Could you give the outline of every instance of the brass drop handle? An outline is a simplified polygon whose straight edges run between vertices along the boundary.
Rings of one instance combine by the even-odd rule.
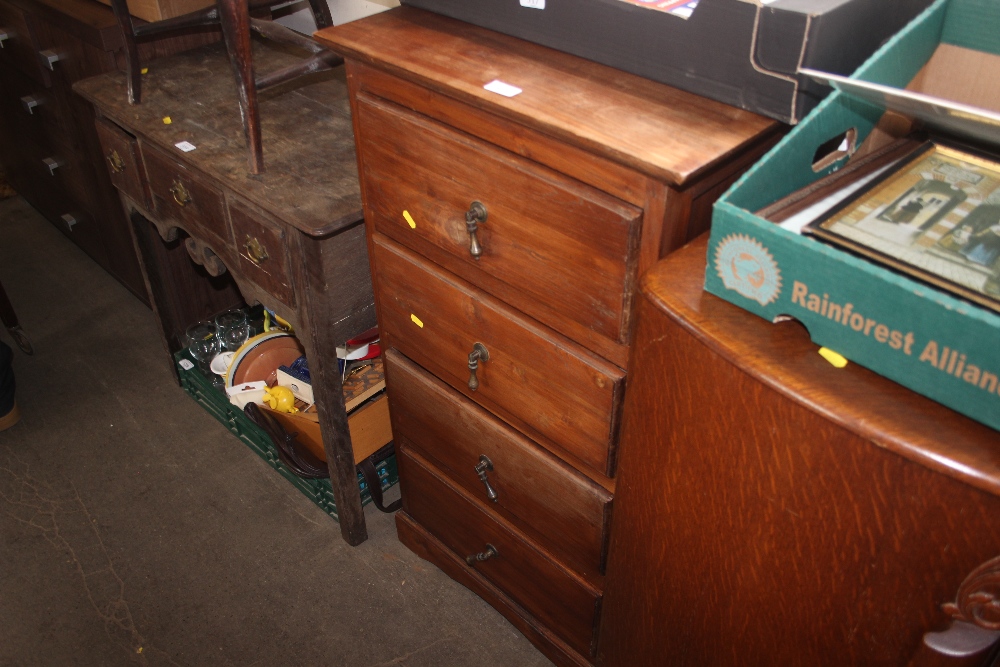
[[[497,549],[492,544],[487,544],[485,551],[465,557],[466,563],[470,566],[475,566],[476,563],[488,560],[499,556]]]
[[[260,266],[261,263],[269,258],[267,250],[256,237],[251,238],[249,235],[246,235],[244,246],[248,257],[256,266]]]
[[[479,225],[485,224],[488,214],[485,206],[480,201],[473,201],[465,215],[466,221],[466,225],[470,238],[470,244],[469,251],[471,256],[478,260],[482,254],[482,248],[479,242],[477,234]]]
[[[175,179],[168,191],[172,194],[174,200],[179,206],[183,207],[192,202],[192,199],[190,194],[180,180]]]
[[[477,474],[484,485],[486,489],[487,498],[495,503],[498,499],[498,495],[496,491],[491,485],[487,476],[487,472],[495,470],[492,461],[485,455],[481,455],[477,464],[474,469]]]
[[[125,169],[125,165],[124,161],[116,150],[112,149],[107,156],[108,161],[112,172],[117,174],[122,173]]]
[[[476,391],[480,384],[477,376],[477,372],[480,362],[485,362],[489,360],[489,353],[486,347],[481,343],[478,342],[474,344],[472,352],[468,355],[468,367],[470,371],[470,377],[468,382],[468,386],[471,391]]]

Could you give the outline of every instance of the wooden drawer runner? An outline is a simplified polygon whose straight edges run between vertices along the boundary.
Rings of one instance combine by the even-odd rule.
[[[448,387],[391,348],[385,354],[394,433],[414,446],[467,492],[485,502],[491,502],[477,469],[485,455],[493,468],[485,473],[497,497],[491,506],[540,544],[582,573],[592,576],[603,572],[602,560],[612,497],[609,493]]]
[[[291,307],[295,305],[294,293],[289,271],[286,232],[280,223],[268,220],[251,206],[229,196],[229,207],[232,226],[238,252],[241,271],[266,291]]]
[[[96,123],[97,133],[101,144],[106,166],[113,184],[136,202],[148,208],[151,206],[147,179],[142,163],[136,138],[126,132],[113,123],[104,119],[98,119]]]
[[[484,293],[427,262],[379,234],[374,234],[372,246],[378,271],[379,304],[383,338],[392,346],[478,403],[535,438],[544,438],[601,474],[610,474],[612,447],[616,432],[624,375],[623,371],[528,319]],[[476,374],[478,389],[470,389],[469,357],[478,342],[487,348],[489,360],[479,362]]]
[[[204,184],[205,178],[191,174],[189,169],[150,144],[143,142],[141,149],[144,160],[155,211],[162,216],[179,222],[191,232],[207,232],[206,242],[216,241],[222,246],[227,246],[229,241],[222,192]],[[221,246],[216,253],[223,254]]]
[[[404,443],[397,451],[405,512],[425,528],[462,559],[486,552],[489,544],[495,548],[497,556],[469,565],[516,601],[575,650],[584,655],[592,655],[592,645],[598,617],[601,592],[587,585],[551,560],[529,540],[506,523],[483,510],[450,484],[442,474]]]
[[[517,292],[619,343],[627,340],[628,312],[636,271],[642,211],[600,191],[520,157],[368,94],[358,95],[358,137],[368,209],[376,230],[420,252],[427,243],[444,251],[446,259],[485,274],[515,288]],[[478,259],[471,254],[466,214],[474,200],[485,206],[486,220],[475,231],[482,252]]]

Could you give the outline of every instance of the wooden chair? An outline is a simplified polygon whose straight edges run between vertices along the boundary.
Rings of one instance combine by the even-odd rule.
[[[240,109],[249,155],[249,171],[255,175],[264,171],[257,92],[285,82],[302,75],[331,69],[343,63],[343,59],[310,39],[275,22],[251,18],[250,11],[275,5],[278,0],[217,0],[214,6],[177,17],[156,22],[135,24],[129,14],[126,0],[110,0],[124,37],[128,97],[130,104],[139,104],[141,100],[141,66],[138,54],[137,41],[170,32],[202,26],[221,25],[226,48],[236,79]],[[266,38],[298,47],[310,53],[309,57],[293,65],[257,78],[254,71],[251,49],[251,30]],[[332,26],[332,17],[326,0],[308,0],[318,28]]]

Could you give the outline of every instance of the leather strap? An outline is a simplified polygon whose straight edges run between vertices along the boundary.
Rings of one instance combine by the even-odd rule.
[[[392,513],[400,509],[402,502],[402,497],[387,506],[384,503],[381,481],[374,465],[375,461],[382,460],[392,452],[393,444],[390,443],[359,463],[357,467],[362,474],[372,499],[377,509],[385,513]]]

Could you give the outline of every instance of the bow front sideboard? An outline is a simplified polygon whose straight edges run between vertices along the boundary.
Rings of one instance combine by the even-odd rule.
[[[106,166],[129,218],[146,285],[169,353],[184,348],[184,330],[190,324],[241,302],[264,304],[293,326],[307,354],[342,535],[353,546],[367,538],[335,347],[376,324],[347,89],[342,69],[302,78],[259,94],[266,172],[250,175],[235,83],[221,43],[148,63],[142,104],[128,105],[124,73],[110,73],[79,82],[74,89],[96,107],[98,131]],[[254,63],[259,74],[298,62],[299,56],[255,42]]]

